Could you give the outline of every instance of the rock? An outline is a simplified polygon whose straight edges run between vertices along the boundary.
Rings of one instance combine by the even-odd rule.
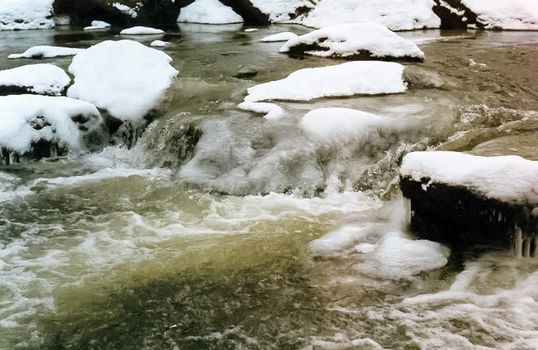
[[[242,79],[250,79],[255,77],[258,73],[259,72],[258,69],[251,67],[242,67],[234,76],[235,78]]]
[[[439,74],[437,72],[424,68],[417,66],[410,66],[405,67],[403,75],[403,79],[412,87],[417,88],[441,88],[454,87],[456,84],[449,82]]]
[[[249,0],[220,0],[220,2],[227,6],[231,7],[234,11],[242,17],[246,25],[265,25],[270,23],[268,14],[264,13]]]
[[[433,10],[437,16],[441,19],[441,29],[466,29],[470,25],[474,25],[481,26],[477,22],[477,16],[467,7],[463,4],[461,0],[435,0],[435,4]]]

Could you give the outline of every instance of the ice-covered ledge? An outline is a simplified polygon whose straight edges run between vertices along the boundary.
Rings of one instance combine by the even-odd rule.
[[[429,239],[459,245],[481,243],[507,245],[514,244],[516,255],[538,256],[538,162],[514,156],[484,157],[455,152],[412,152],[405,156],[402,163],[400,187],[404,196],[408,199],[411,229],[418,235]]]

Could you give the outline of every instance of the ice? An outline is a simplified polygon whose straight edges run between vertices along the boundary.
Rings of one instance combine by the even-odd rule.
[[[412,42],[405,39],[394,33],[381,24],[372,22],[365,23],[343,24],[326,27],[291,39],[284,44],[279,52],[286,53],[295,50],[301,50],[301,53],[322,57],[350,58],[355,57],[394,58],[403,58],[424,59],[424,53]]]
[[[397,63],[387,62],[369,61],[367,62],[348,62],[343,64],[317,68],[310,68],[298,70],[282,80],[272,81],[249,88],[245,101],[250,102],[273,100],[308,101],[322,97],[340,97],[358,95],[362,94],[367,95],[401,93],[407,89],[402,77],[404,67]]]
[[[345,225],[309,243],[309,251],[315,255],[330,255],[335,253],[339,253],[343,250],[352,248],[359,241],[366,239],[367,238],[369,226]]]
[[[27,65],[11,69],[0,71],[0,90],[2,90],[2,86],[7,87],[13,86],[32,93],[48,95],[61,95],[70,83],[71,81],[70,77],[65,73],[63,69],[51,64],[36,64],[32,65]]]
[[[218,24],[241,23],[243,22],[243,18],[232,10],[234,9],[223,4],[217,0],[196,0],[195,2],[181,9],[180,14],[178,18],[178,22],[198,23],[207,24]]]
[[[170,64],[172,60],[169,56],[162,52],[148,47],[135,41],[123,40],[119,41],[105,41],[89,48],[75,56],[69,68],[69,72],[75,76],[75,82],[68,90],[68,96],[84,100],[93,103],[100,108],[106,109],[112,116],[124,121],[143,122],[143,118],[159,104],[163,99],[167,90],[178,73]]]
[[[80,52],[81,52],[85,49],[63,47],[53,46],[42,45],[38,46],[35,46],[28,49],[24,52],[20,54],[12,54],[7,57],[11,59],[24,58],[50,58],[64,56],[73,56]]]

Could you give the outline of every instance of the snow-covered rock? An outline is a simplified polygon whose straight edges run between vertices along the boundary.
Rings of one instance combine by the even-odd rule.
[[[304,25],[319,28],[345,23],[368,22],[377,22],[383,24],[392,30],[409,30],[425,28],[438,28],[440,25],[440,20],[433,11],[434,0],[325,0],[320,0],[313,9],[302,22]]]
[[[87,31],[91,31],[104,30],[109,29],[111,26],[112,25],[108,23],[103,21],[95,20],[93,21],[92,21],[90,26],[84,27],[83,30]]]
[[[435,152],[411,152],[404,157],[401,169],[401,175],[420,182],[424,179],[429,179],[429,184],[439,183],[448,185],[465,187],[488,198],[493,198],[505,202],[538,203],[538,162],[527,160],[518,156],[483,157],[457,152],[448,152],[439,151]]]
[[[169,43],[161,40],[155,40],[150,43],[150,46],[155,47],[164,47]]]
[[[24,52],[19,54],[11,54],[7,57],[11,59],[26,58],[31,58],[35,59],[42,58],[49,58],[65,56],[73,56],[85,49],[63,47],[53,46],[41,45],[39,46],[35,46],[28,49]]]
[[[462,0],[462,3],[477,16],[477,22],[486,29],[530,30],[538,30],[538,3],[534,0]]]
[[[132,18],[136,18],[138,17],[138,13],[137,9],[121,3],[119,2],[113,2],[112,5],[112,7],[116,9],[122,13]]]
[[[279,119],[283,117],[285,113],[283,109],[279,106],[275,104],[271,103],[261,102],[243,102],[237,106],[242,110],[249,111],[260,114],[264,114],[264,118],[267,119],[274,120]]]
[[[359,61],[324,67],[302,69],[294,72],[284,79],[269,82],[249,88],[245,101],[252,102],[274,100],[307,101],[324,97],[343,97],[363,94],[367,95],[401,93],[406,90],[406,85],[403,80],[402,76],[404,68],[401,64],[390,62],[368,61],[363,62]]]
[[[55,25],[52,17],[53,9],[53,0],[0,0],[0,30],[40,29],[51,28]]]
[[[56,97],[32,95],[0,96],[0,147],[2,160],[8,163],[20,157],[37,158],[54,155],[55,152],[64,153],[68,150],[82,150],[86,148],[85,136],[95,132],[100,132],[103,125],[103,119],[95,106],[89,103],[66,97]]]
[[[164,34],[164,31],[160,29],[150,27],[140,26],[137,26],[125,29],[120,32],[120,35],[155,35]]]
[[[110,115],[120,120],[142,123],[144,117],[154,110],[165,97],[165,93],[178,73],[170,64],[172,60],[169,56],[162,52],[148,47],[140,43],[129,40],[106,41],[93,46],[75,56],[69,68],[69,72],[75,76],[74,83],[68,90],[68,96],[84,100],[93,103],[100,108],[107,110]]]
[[[309,0],[273,0],[269,1],[265,0],[250,0],[251,3],[263,13],[269,16],[269,20],[274,23],[282,23],[295,22],[300,15],[301,9],[308,10],[314,7],[313,1]]]
[[[390,58],[423,59],[425,54],[420,50],[416,44],[399,36],[380,23],[370,22],[363,23],[345,24],[326,27],[289,40],[281,47],[280,52],[295,55],[303,55],[305,54],[322,57],[343,58]]]
[[[27,65],[11,69],[0,71],[0,95],[27,93],[31,93],[47,95],[54,95],[58,96],[63,93],[71,81],[70,77],[65,73],[63,69],[51,64],[36,64],[32,65]]]
[[[296,38],[298,35],[294,33],[290,32],[283,32],[279,33],[267,36],[261,39],[260,38],[260,42],[281,42],[290,40]]]
[[[218,0],[196,0],[195,2],[181,9],[178,19],[178,22],[180,22],[210,24],[218,24],[239,23],[243,23],[243,18],[235,12],[229,7],[224,5]]]

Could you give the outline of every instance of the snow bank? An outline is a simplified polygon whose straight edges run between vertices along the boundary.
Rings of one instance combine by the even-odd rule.
[[[69,72],[75,76],[75,82],[68,90],[68,96],[88,101],[93,103],[100,108],[106,109],[113,116],[124,121],[139,121],[158,105],[164,97],[165,93],[178,73],[169,63],[173,60],[163,52],[145,46],[137,42],[129,40],[106,41],[91,47],[75,56],[69,68]]]
[[[109,29],[111,26],[112,25],[108,23],[103,21],[93,20],[95,21],[92,21],[90,26],[82,28],[84,29],[82,30],[89,31],[102,30]]]
[[[485,25],[485,29],[532,30],[538,30],[538,3],[534,0],[462,0],[462,3],[477,15],[477,21]]]
[[[304,25],[319,28],[345,23],[368,22],[377,22],[383,24],[392,30],[409,30],[425,28],[438,28],[440,25],[440,20],[435,14],[432,9],[434,5],[434,0],[321,0],[309,14],[303,22]]]
[[[151,35],[164,34],[164,31],[160,29],[150,27],[140,26],[137,26],[125,29],[120,32],[120,35]]]
[[[195,2],[181,9],[180,14],[178,18],[178,22],[198,23],[207,24],[218,24],[241,23],[243,22],[243,18],[235,12],[234,12],[232,8],[223,4],[218,0],[196,0]]]
[[[538,203],[538,161],[530,161],[518,156],[481,157],[457,152],[411,152],[404,157],[400,175],[409,177],[418,182],[423,178],[431,178],[430,183],[441,183],[449,185],[466,187],[487,197],[507,202],[517,202]]]
[[[278,42],[287,41],[296,38],[298,35],[294,33],[290,32],[283,32],[279,33],[267,36],[259,40],[262,42]]]
[[[297,51],[307,54],[322,57],[345,58],[364,57],[387,58],[403,58],[424,59],[424,53],[420,50],[416,44],[403,38],[396,34],[380,23],[370,22],[365,23],[344,24],[326,27],[291,39],[285,43],[279,52],[286,53]]]
[[[401,64],[389,62],[367,61],[369,62],[348,62],[343,64],[324,67],[303,69],[294,72],[284,79],[262,84],[249,88],[245,101],[250,102],[269,100],[283,100],[306,101],[323,97],[339,97],[363,94],[369,95],[378,94],[401,93],[407,89],[402,77],[404,68]]]
[[[392,122],[373,114],[357,110],[345,108],[320,108],[311,111],[304,115],[299,124],[300,127],[307,136],[309,138],[316,141],[327,142],[335,142],[342,143],[353,142],[357,144],[361,144],[380,128],[390,127]]]
[[[10,88],[14,87],[24,92],[29,92],[38,94],[53,95],[61,95],[63,91],[67,88],[71,81],[70,77],[60,68],[51,64],[35,64],[33,65],[27,65],[11,69],[0,71],[0,95],[3,88]]]
[[[84,145],[82,144],[83,128],[87,132],[101,125],[103,121],[96,107],[89,103],[65,97],[55,97],[32,95],[0,96],[0,142],[0,147],[20,155],[30,152],[34,143],[43,140],[55,143],[62,147],[67,147],[72,150],[82,149]]]
[[[240,104],[239,103],[238,108],[247,111],[249,111],[260,114],[265,114],[264,119],[270,119],[274,120],[279,119],[283,117],[285,113],[283,109],[279,106],[275,104],[271,103],[257,102],[244,102]]]
[[[387,234],[380,240],[371,254],[370,259],[363,264],[354,265],[359,271],[382,278],[393,279],[407,279],[420,272],[436,269],[445,266],[451,250],[438,243],[426,240],[414,240],[407,237],[403,234],[399,232],[392,232]]]
[[[52,18],[53,8],[52,9],[53,0],[0,0],[0,30],[42,29],[51,28],[54,26],[54,22]]]
[[[73,56],[80,52],[81,52],[85,49],[63,47],[42,45],[40,46],[35,46],[28,49],[24,52],[19,54],[12,54],[7,57],[11,59],[26,58],[49,58],[65,56]]]

